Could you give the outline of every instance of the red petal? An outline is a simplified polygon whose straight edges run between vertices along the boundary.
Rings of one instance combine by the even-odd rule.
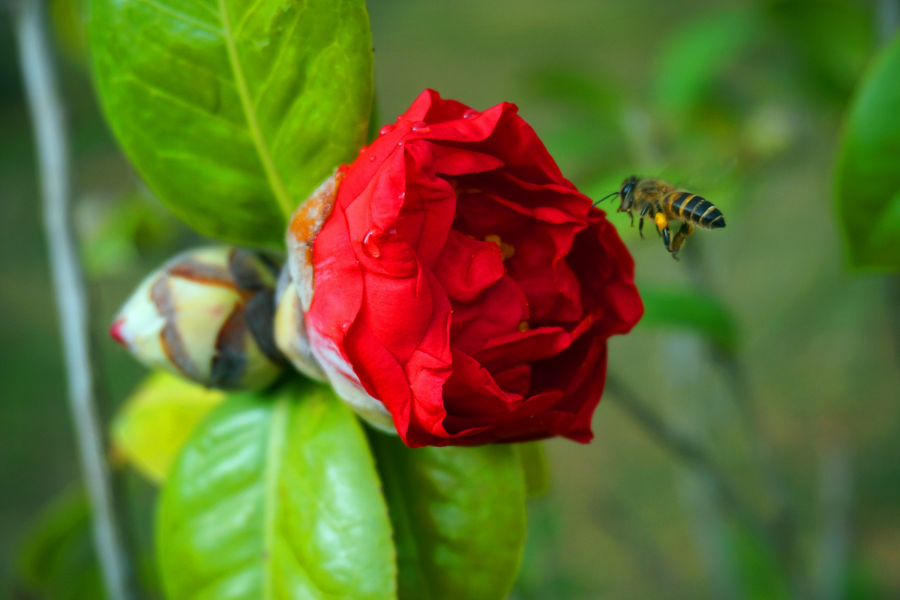
[[[451,328],[451,343],[454,348],[473,355],[486,345],[493,343],[498,338],[505,338],[511,334],[517,334],[520,324],[528,318],[528,305],[524,294],[510,277],[505,275],[494,285],[489,288],[475,300],[468,303],[454,301]]]
[[[450,299],[459,302],[471,302],[486,289],[504,277],[506,271],[502,259],[501,250],[496,243],[477,241],[456,231],[451,231],[434,267],[434,272]]]
[[[315,329],[322,335],[332,340],[337,348],[343,349],[343,338],[346,330],[356,318],[362,303],[363,293],[363,279],[359,264],[355,258],[348,228],[348,224],[342,207],[336,203],[332,215],[319,233],[314,246],[314,280],[315,290],[311,306],[307,316],[307,324]]]

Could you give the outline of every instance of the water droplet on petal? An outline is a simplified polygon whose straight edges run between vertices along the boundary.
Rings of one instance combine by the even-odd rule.
[[[402,201],[403,200],[405,199],[405,192],[401,192],[398,196],[398,199]]]
[[[359,152],[360,156],[361,155],[365,153],[367,149],[366,147],[362,147]]]
[[[383,136],[389,133],[394,129],[394,125],[387,124],[382,127],[379,132],[379,136]]]
[[[376,158],[375,156],[371,156],[369,160],[371,161],[369,162],[373,162],[377,159]]]
[[[423,121],[418,121],[413,123],[411,127],[411,131],[422,133],[426,133],[430,132],[430,127]]]
[[[349,330],[352,325],[352,321],[347,321],[343,323],[341,327],[343,332],[345,333]]]
[[[472,119],[478,117],[480,113],[476,110],[472,109],[467,109],[463,114],[463,118],[466,119]]]
[[[380,233],[374,229],[367,231],[362,244],[363,253],[372,258],[379,258],[381,255],[381,251],[377,243],[377,239]]]

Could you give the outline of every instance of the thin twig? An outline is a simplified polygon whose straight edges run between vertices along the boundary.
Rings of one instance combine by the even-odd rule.
[[[878,0],[876,15],[876,28],[878,35],[878,40],[880,44],[887,44],[893,37],[900,25],[900,1],[896,0]]]
[[[44,226],[60,326],[67,374],[69,404],[74,423],[79,456],[91,506],[94,540],[108,596],[112,600],[125,600],[133,597],[127,586],[127,561],[118,539],[118,530],[112,505],[110,477],[104,457],[101,429],[95,408],[89,344],[85,288],[69,223],[70,169],[63,107],[58,90],[43,6],[39,0],[20,0],[13,10],[20,62],[36,143],[43,207]]]
[[[796,598],[808,598],[806,578],[803,572],[799,542],[796,527],[796,516],[789,503],[782,473],[775,454],[767,437],[760,426],[759,412],[743,365],[734,354],[722,352],[712,342],[707,342],[708,352],[721,369],[730,388],[741,419],[741,425],[748,439],[753,457],[760,474],[769,505],[769,516],[764,520],[765,530],[773,549],[789,574],[789,582]],[[688,249],[691,253],[688,272],[696,288],[711,296],[715,296],[702,241],[697,239]]]
[[[714,487],[718,499],[733,517],[752,530],[767,536],[766,529],[735,490],[728,476],[699,444],[674,428],[661,416],[651,408],[614,375],[607,375],[606,389],[612,397],[613,401],[627,411],[629,415],[661,444],[708,477]]]
[[[851,543],[851,516],[853,504],[853,481],[850,456],[843,444],[838,441],[831,441],[822,448],[819,467],[819,494],[821,506],[821,529],[818,544],[817,567],[815,571],[814,587],[817,600],[841,600],[846,592]]]

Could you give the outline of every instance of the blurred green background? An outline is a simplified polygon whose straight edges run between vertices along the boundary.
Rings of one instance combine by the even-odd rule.
[[[572,181],[595,199],[613,191],[630,174],[665,177],[710,199],[725,212],[728,227],[691,237],[677,265],[652,233],[643,243],[621,215],[612,217],[636,260],[638,284],[648,301],[648,318],[631,335],[611,341],[610,374],[625,393],[607,393],[594,418],[595,440],[588,447],[557,439],[546,444],[553,478],[551,492],[530,505],[529,543],[515,599],[668,598],[898,598],[900,589],[900,282],[896,276],[849,271],[833,201],[834,166],[842,120],[866,66],[897,29],[900,5],[892,0],[782,0],[774,1],[612,0],[370,0],[380,122],[392,122],[426,86],[481,110],[502,101],[515,102]],[[0,27],[0,425],[0,596],[31,598],[16,582],[17,549],[29,523],[49,501],[79,480],[39,209],[33,145],[9,20],[4,12]],[[115,144],[98,111],[71,17],[75,0],[52,0],[60,49],[59,63],[71,130],[76,192],[75,222],[90,282],[102,409],[107,420],[145,372],[104,334],[112,315],[143,275],[179,249],[203,241],[148,195]],[[771,524],[775,542],[740,522],[719,500],[710,474],[652,433],[622,399],[637,398],[674,433],[706,449],[753,515]],[[134,500],[126,507],[132,544],[147,540],[153,489],[130,473],[116,483]]]

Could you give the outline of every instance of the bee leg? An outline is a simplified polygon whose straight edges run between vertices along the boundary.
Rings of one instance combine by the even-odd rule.
[[[634,216],[632,211],[628,209],[628,213],[631,220],[631,227],[634,227]]]
[[[668,227],[662,230],[663,240],[665,244],[666,249],[671,253],[672,252],[671,247],[671,241],[670,230]],[[676,256],[676,261],[678,260]]]
[[[641,210],[640,217],[639,228],[639,232],[641,240],[645,239],[644,238],[642,231],[644,224],[644,218],[652,205],[648,204]]]
[[[694,231],[693,225],[687,222],[682,222],[680,229],[675,236],[670,249],[675,259],[678,260],[677,253],[682,246],[686,238],[691,235]]]

